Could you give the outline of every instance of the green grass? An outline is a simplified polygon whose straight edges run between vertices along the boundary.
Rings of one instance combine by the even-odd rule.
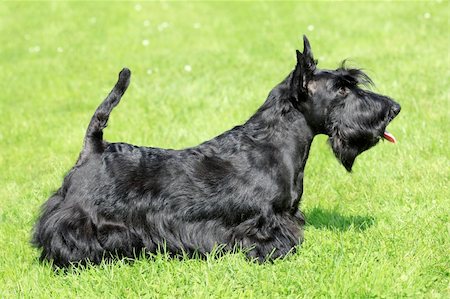
[[[83,297],[88,298],[158,296],[190,298],[339,297],[343,298],[400,297],[449,298],[449,211],[449,68],[448,39],[449,2],[445,1],[411,3],[140,3],[11,3],[0,4],[0,297],[50,298]],[[81,148],[85,129],[94,110],[115,82],[118,71],[125,65],[133,71],[132,83],[120,106],[114,110],[106,136],[108,140],[163,147],[180,148],[195,145],[245,121],[264,100],[268,93],[295,65],[295,49],[301,47],[300,36],[307,33],[321,68],[335,68],[342,59],[349,58],[357,65],[366,69],[377,84],[375,91],[389,95],[402,104],[402,113],[389,127],[400,142],[395,146],[386,142],[359,156],[351,175],[336,161],[327,145],[325,136],[318,136],[314,141],[307,166],[302,207],[308,219],[304,243],[295,255],[272,264],[256,265],[235,254],[208,260],[169,260],[162,254],[130,264],[123,261],[56,274],[47,264],[37,263],[38,251],[29,246],[30,232],[41,205],[60,184],[64,173],[73,165]],[[192,72],[185,71],[186,65],[191,66]]]

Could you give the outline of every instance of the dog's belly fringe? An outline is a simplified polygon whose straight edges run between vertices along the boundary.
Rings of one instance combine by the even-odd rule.
[[[201,220],[190,222],[175,218],[175,214],[159,213],[141,213],[140,216],[129,214],[127,219],[107,219],[98,212],[95,207],[87,207],[63,197],[56,193],[47,203],[43,214],[36,227],[33,243],[38,247],[42,248],[41,260],[52,260],[56,266],[66,266],[72,263],[84,263],[88,261],[95,264],[99,263],[104,259],[119,257],[128,257],[133,258],[139,255],[143,250],[148,253],[155,253],[159,251],[166,251],[172,255],[203,256],[219,247],[221,251],[227,251],[235,249],[243,249],[249,257],[263,261],[267,258],[275,258],[285,255],[303,240],[302,227],[304,220],[300,213],[293,215],[285,215],[256,216],[234,226],[225,225],[219,219],[213,220]]]

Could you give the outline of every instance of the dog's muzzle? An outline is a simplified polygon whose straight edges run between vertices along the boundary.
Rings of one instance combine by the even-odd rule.
[[[400,105],[395,103],[392,108],[390,112],[390,118],[388,123],[390,123],[399,113],[401,109],[401,107]],[[385,130],[382,137],[392,143],[397,143],[396,139],[393,134],[390,133],[386,130]]]

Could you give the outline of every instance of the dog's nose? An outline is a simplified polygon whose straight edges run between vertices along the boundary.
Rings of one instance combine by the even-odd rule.
[[[395,103],[394,104],[391,109],[392,112],[394,116],[397,116],[400,112],[401,110],[401,106],[399,104]]]

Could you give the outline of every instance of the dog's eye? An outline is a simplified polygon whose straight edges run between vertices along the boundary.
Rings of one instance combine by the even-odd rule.
[[[339,97],[340,96],[345,96],[349,93],[349,89],[346,87],[340,87],[338,90]]]

